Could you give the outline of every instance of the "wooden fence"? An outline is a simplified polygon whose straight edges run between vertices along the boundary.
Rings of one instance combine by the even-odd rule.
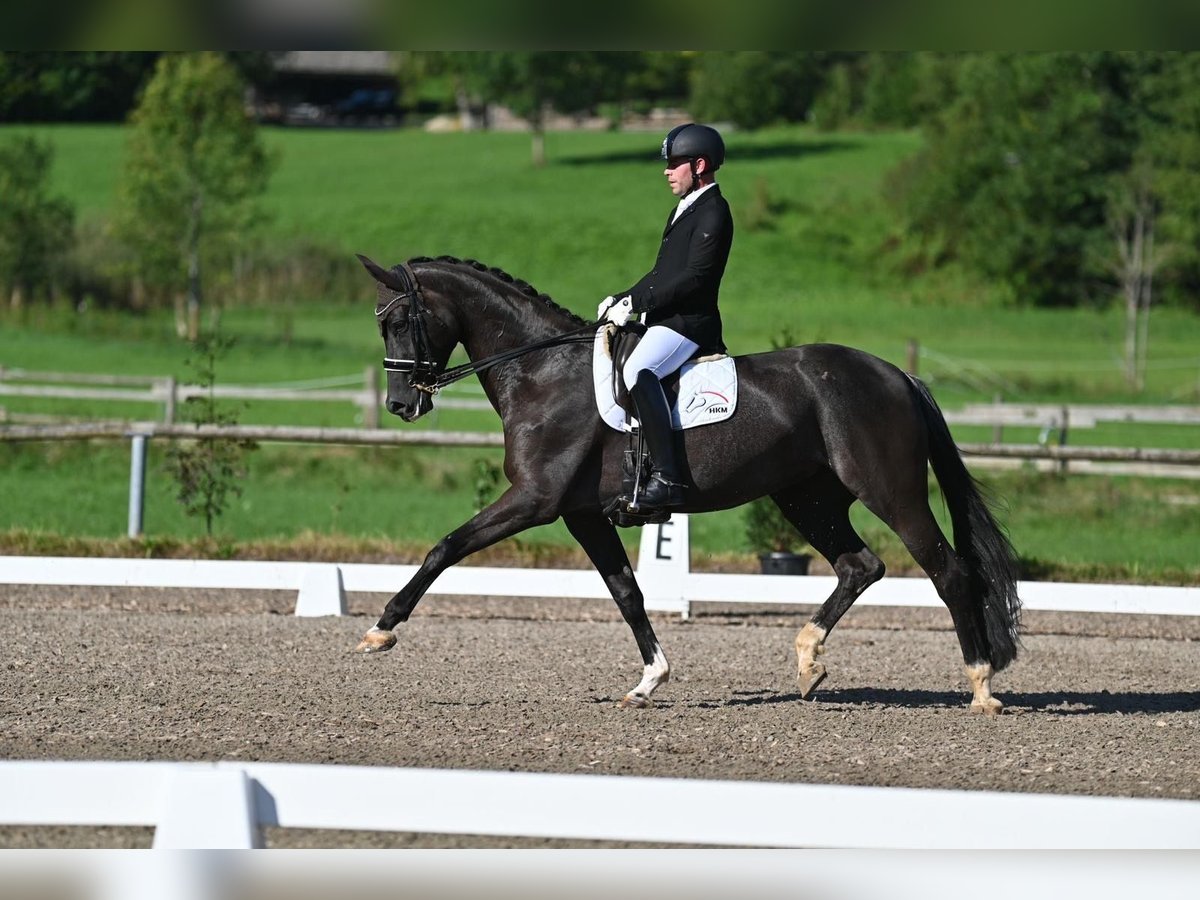
[[[264,426],[196,426],[176,423],[177,405],[210,389],[181,383],[170,377],[40,372],[0,367],[0,396],[59,398],[78,400],[155,403],[163,406],[160,423],[97,422],[0,425],[0,440],[64,440],[98,438],[238,438],[269,441],[358,445],[500,446],[503,438],[496,432],[415,431],[382,429],[379,412],[385,393],[381,370],[373,366],[361,374],[280,385],[216,385],[210,391],[222,399],[299,402],[343,402],[358,405],[363,428]],[[949,424],[992,427],[991,442],[959,444],[975,466],[996,466],[1024,462],[1065,472],[1073,465],[1073,471],[1200,479],[1200,452],[1191,449],[1067,446],[1071,432],[1109,422],[1152,424],[1200,425],[1200,406],[1165,406],[995,403],[971,404],[945,413]],[[437,408],[491,410],[477,386],[463,385],[451,389],[459,396],[438,395]],[[1036,427],[1042,430],[1037,444],[1002,442],[1005,427]]]
[[[505,440],[500,432],[471,432],[242,425],[172,425],[152,423],[79,423],[56,425],[0,425],[0,442],[105,439],[130,439],[131,457],[128,536],[142,535],[146,469],[147,442],[152,438],[253,440],[259,442],[312,443],[332,445],[502,447]],[[1034,445],[963,444],[959,447],[974,462],[982,460],[1051,461],[1062,469],[1070,461],[1123,467],[1126,474],[1170,475],[1177,471],[1181,477],[1196,477],[1200,469],[1200,450]]]
[[[1200,405],[1033,404],[998,402],[968,404],[961,409],[944,412],[949,424],[995,427],[992,443],[1000,444],[1003,427],[1036,427],[1057,435],[1056,444],[1065,444],[1068,430],[1115,422],[1149,424],[1200,425]],[[189,398],[207,394],[210,389],[197,385],[183,384],[169,376],[135,376],[31,371],[0,366],[0,396],[11,396],[151,403],[163,405],[162,424],[174,424],[179,403]],[[377,428],[385,391],[380,368],[371,366],[360,376],[353,375],[282,385],[215,385],[211,395],[224,399],[302,402],[346,402],[361,408],[364,427]],[[449,409],[490,410],[491,406],[471,385],[458,385],[440,393],[437,406]]]
[[[503,435],[498,432],[480,432],[247,425],[213,425],[99,422],[40,425],[0,425],[0,441],[39,441],[146,438],[252,440],[261,442],[318,443],[341,445],[398,445],[503,447]],[[1130,462],[1142,462],[1186,466],[1200,466],[1200,449],[1142,448],[1023,444],[959,443],[960,450],[969,457],[1030,460]]]
[[[180,404],[191,398],[211,395],[219,399],[297,402],[329,402],[353,404],[360,409],[360,420],[365,428],[378,428],[385,392],[380,367],[370,367],[360,376],[350,376],[277,386],[263,385],[215,385],[211,388],[179,382],[172,376],[132,376],[30,371],[0,367],[0,396],[157,404],[161,406],[161,423],[168,425],[175,424]],[[481,396],[439,396],[438,407],[448,409],[491,410],[491,405]],[[458,388],[456,394],[470,395],[470,389]]]

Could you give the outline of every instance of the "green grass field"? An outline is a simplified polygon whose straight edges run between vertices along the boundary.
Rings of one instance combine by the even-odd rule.
[[[895,227],[880,195],[887,171],[920,145],[916,133],[823,135],[799,127],[729,137],[729,160],[720,180],[740,225],[722,292],[728,343],[734,353],[762,350],[785,331],[798,342],[831,341],[850,344],[903,364],[907,340],[918,339],[926,353],[920,364],[946,404],[1003,393],[1012,400],[1131,399],[1119,376],[1123,321],[1119,309],[1044,310],[1000,307],[994,291],[955,272],[903,277],[885,248]],[[522,134],[426,134],[419,131],[273,130],[264,133],[280,162],[266,198],[271,241],[303,240],[390,263],[417,255],[471,256],[524,278],[580,314],[590,315],[601,297],[629,285],[651,265],[661,225],[673,203],[656,157],[657,137],[638,133],[553,133],[548,136],[549,165],[539,170],[529,164],[529,138]],[[221,327],[243,343],[223,374],[227,380],[275,381],[355,372],[378,356],[372,322],[364,312],[372,291],[364,273],[360,295],[347,297],[287,296],[258,309],[227,309]],[[166,314],[142,318],[34,311],[22,320],[3,320],[0,363],[35,368],[182,374],[181,355]],[[80,219],[102,220],[111,209],[124,136],[120,127],[0,128],[0,135],[29,131],[55,143],[55,186],[78,205]],[[1179,310],[1160,309],[1152,320],[1149,383],[1143,402],[1194,402],[1200,395],[1200,317]]]
[[[731,137],[722,185],[739,227],[721,296],[731,351],[761,351],[785,331],[796,340],[849,343],[903,365],[909,339],[920,340],[922,373],[946,408],[1003,394],[1010,401],[1200,403],[1200,317],[1173,308],[1154,311],[1148,387],[1140,396],[1126,391],[1119,372],[1123,322],[1119,309],[1041,310],[1004,306],[997,292],[954,271],[907,275],[887,248],[895,228],[880,194],[887,170],[920,146],[916,133],[828,135],[790,127]],[[266,240],[282,247],[306,242],[391,263],[416,255],[472,256],[522,277],[581,315],[591,316],[600,297],[630,284],[650,266],[671,198],[657,158],[658,136],[632,133],[555,133],[548,136],[549,166],[532,168],[528,135],[280,129],[264,133],[280,162],[264,204],[272,216]],[[473,451],[349,451],[265,447],[252,458],[252,475],[220,526],[230,540],[286,538],[309,532],[415,543],[432,541],[471,513]],[[1181,572],[1200,579],[1194,542],[1197,490],[1188,482],[988,475],[1010,506],[1005,518],[1033,571],[1046,564],[1122,572]],[[273,384],[355,375],[378,363],[381,348],[370,312],[374,291],[364,272],[360,290],[327,298],[295,292],[260,305],[224,304],[220,328],[238,342],[218,368],[221,382]],[[115,539],[124,532],[128,448],[121,446],[0,446],[0,529]],[[0,311],[0,365],[36,370],[188,376],[187,346],[175,339],[169,312],[129,315],[59,306]],[[55,143],[55,188],[75,201],[82,221],[101,223],[111,210],[124,135],[119,127],[0,128],[37,134]],[[1195,447],[1197,438],[1186,427],[1108,425],[1072,434],[1073,443]],[[356,409],[348,404],[255,404],[241,411],[242,422],[353,425]],[[0,398],[10,414],[155,418],[154,406]],[[185,538],[199,533],[175,505],[165,476],[152,474],[146,521],[151,536]],[[700,517],[692,527],[698,552],[747,552],[739,512]],[[498,428],[494,415],[444,410],[430,424],[445,428]],[[864,512],[860,524],[897,564],[906,554]],[[531,535],[529,541],[566,545],[565,530],[554,526]],[[984,440],[989,429],[955,429],[960,440]],[[1032,440],[1034,432],[1009,429],[1007,440]]]

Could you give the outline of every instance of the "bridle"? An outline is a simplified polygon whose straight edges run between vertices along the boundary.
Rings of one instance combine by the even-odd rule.
[[[438,369],[431,356],[425,322],[428,310],[423,301],[423,293],[415,274],[406,262],[392,268],[404,286],[404,290],[400,292],[388,302],[379,304],[375,311],[376,318],[381,319],[400,301],[410,299],[407,326],[412,335],[413,359],[384,357],[383,368],[387,371],[407,374],[410,387],[432,394],[440,390]]]
[[[412,335],[413,359],[385,357],[382,365],[386,371],[407,374],[409,386],[431,395],[439,392],[442,387],[502,363],[534,351],[574,343],[590,342],[591,334],[605,322],[589,323],[575,329],[535,343],[503,352],[442,371],[432,358],[425,321],[430,312],[424,302],[422,289],[415,273],[406,262],[391,268],[405,288],[388,301],[377,306],[375,312],[376,319],[381,319],[400,301],[409,299],[408,328]]]

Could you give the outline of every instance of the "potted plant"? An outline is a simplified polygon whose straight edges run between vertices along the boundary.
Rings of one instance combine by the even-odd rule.
[[[807,543],[796,529],[784,516],[774,501],[769,497],[763,497],[749,504],[745,510],[746,535],[751,547],[758,552],[762,574],[806,575],[811,556],[800,551],[807,547]]]

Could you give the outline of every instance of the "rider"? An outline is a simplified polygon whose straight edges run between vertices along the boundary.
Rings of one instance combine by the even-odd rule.
[[[724,161],[725,149],[721,135],[712,127],[691,123],[672,128],[663,142],[661,152],[670,189],[680,200],[668,219],[654,267],[631,288],[606,297],[599,306],[597,317],[623,326],[633,314],[646,313],[647,331],[623,368],[623,378],[635,405],[639,422],[650,449],[652,472],[638,509],[658,510],[682,506],[684,487],[676,454],[668,403],[660,381],[699,353],[725,353],[717,296],[732,242],[734,229],[730,209],[715,180],[715,172]]]

